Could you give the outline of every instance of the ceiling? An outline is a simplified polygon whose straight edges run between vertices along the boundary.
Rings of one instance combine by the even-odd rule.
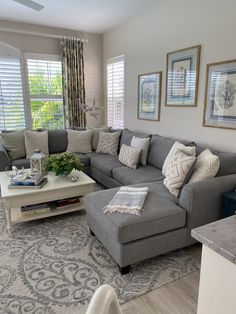
[[[0,19],[49,26],[64,28],[96,33],[103,33],[127,20],[132,17],[141,13],[145,10],[157,4],[161,0],[34,0],[46,7],[41,11],[35,11],[11,0],[0,0]]]

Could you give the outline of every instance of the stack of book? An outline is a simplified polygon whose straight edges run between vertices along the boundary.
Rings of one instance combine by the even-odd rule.
[[[12,178],[11,179],[8,188],[12,189],[19,188],[33,188],[39,189],[47,183],[47,179],[41,174],[32,174],[34,175],[26,174],[22,175],[18,175]]]
[[[29,205],[25,206],[21,206],[20,208],[21,216],[24,217],[29,217],[39,215],[41,214],[50,212],[50,208],[47,203],[41,203],[39,204]]]
[[[70,208],[80,204],[80,197],[74,197],[70,198],[64,199],[54,201],[50,203],[51,210],[55,210],[70,209]]]

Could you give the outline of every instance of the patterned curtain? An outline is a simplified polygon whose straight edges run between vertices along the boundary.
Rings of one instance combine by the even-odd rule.
[[[84,68],[83,47],[83,43],[80,39],[63,37],[60,40],[61,53],[62,59],[62,71],[63,81],[64,101],[64,105],[65,121],[66,127],[86,127],[86,115],[82,108],[81,108],[80,104],[85,104],[85,87]]]

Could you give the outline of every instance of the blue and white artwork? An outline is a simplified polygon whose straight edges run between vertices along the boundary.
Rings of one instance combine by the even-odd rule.
[[[166,106],[196,106],[197,102],[197,93],[198,77],[198,73],[200,53],[200,45],[195,47],[190,48],[167,54],[167,65],[166,100]]]
[[[236,61],[234,60],[227,61],[209,64],[207,66],[207,86],[205,98],[204,123],[204,126],[216,127],[225,128],[236,129]]]
[[[154,73],[147,74],[141,75],[139,75],[139,80],[138,84],[139,84],[138,107],[138,118],[141,119],[150,120],[154,120],[158,121],[160,117],[159,118],[160,112],[160,104],[161,82],[161,72],[156,72]]]

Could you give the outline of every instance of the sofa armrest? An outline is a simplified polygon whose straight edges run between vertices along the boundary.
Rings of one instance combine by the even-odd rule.
[[[223,176],[187,184],[183,187],[179,201],[179,205],[187,211],[187,226],[190,230],[196,227],[204,225],[217,220],[222,217],[222,193],[228,192],[233,190],[236,186],[236,174],[231,175]]]
[[[2,143],[0,143],[0,171],[5,171],[7,167],[8,171],[11,167],[11,164],[10,159],[7,152]]]

